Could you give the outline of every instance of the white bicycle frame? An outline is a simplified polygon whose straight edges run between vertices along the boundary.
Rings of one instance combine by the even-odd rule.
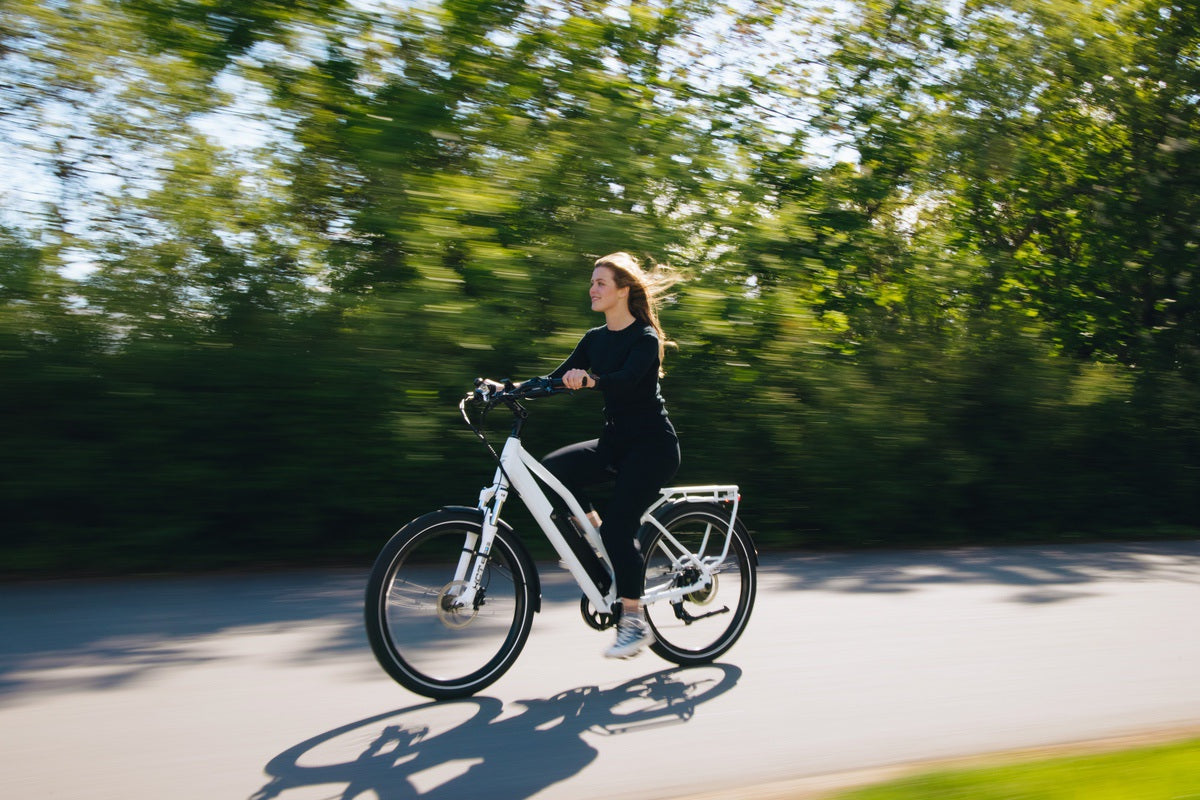
[[[617,601],[615,582],[603,596],[553,520],[554,506],[542,488],[542,483],[564,501],[570,515],[574,516],[584,536],[611,575],[611,563],[599,533],[569,490],[536,459],[525,450],[519,436],[510,436],[505,443],[492,485],[481,490],[478,507],[483,513],[482,531],[477,542],[467,541],[455,573],[455,581],[465,583],[458,601],[469,606],[482,583],[487,561],[500,520],[500,513],[511,488],[515,488],[544,534],[595,609],[606,614]],[[642,516],[641,523],[651,523],[663,533],[662,540],[676,570],[691,566],[700,577],[686,586],[672,586],[673,580],[656,587],[647,587],[640,602],[647,604],[676,600],[710,586],[715,572],[719,571],[729,551],[740,499],[737,485],[700,485],[663,488],[660,496]],[[652,514],[666,503],[681,502],[729,502],[733,503],[728,528],[715,534],[724,537],[719,554],[704,556],[714,532],[712,524],[708,526],[698,553],[691,553]],[[472,560],[476,552],[482,557]]]

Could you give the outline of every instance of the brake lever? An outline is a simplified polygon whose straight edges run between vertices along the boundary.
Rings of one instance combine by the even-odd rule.
[[[487,404],[491,403],[493,391],[491,382],[487,379],[478,376],[475,380],[475,388],[469,397],[473,397],[474,401],[480,404]]]

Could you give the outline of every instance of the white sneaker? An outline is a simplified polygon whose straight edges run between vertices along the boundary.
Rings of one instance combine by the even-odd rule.
[[[615,643],[605,651],[604,655],[609,658],[617,658],[626,659],[635,656],[641,652],[644,647],[653,642],[654,637],[647,623],[641,617],[622,616],[617,627],[617,634]]]

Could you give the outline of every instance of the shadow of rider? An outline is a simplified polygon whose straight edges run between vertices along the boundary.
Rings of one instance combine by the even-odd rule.
[[[343,785],[342,800],[372,797],[384,800],[479,797],[523,799],[583,771],[599,754],[583,735],[612,736],[683,724],[693,717],[698,706],[733,688],[742,672],[729,664],[667,669],[609,688],[579,687],[548,698],[516,701],[506,708],[499,700],[487,697],[418,705],[357,721],[306,740],[273,758],[264,769],[272,780],[252,795],[250,800],[272,800],[296,789],[320,785]],[[344,763],[310,766],[324,751],[357,747],[366,735],[371,737],[357,757]],[[455,718],[447,727],[447,714]]]

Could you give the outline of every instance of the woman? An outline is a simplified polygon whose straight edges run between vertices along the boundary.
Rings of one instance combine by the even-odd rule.
[[[630,254],[619,252],[596,260],[590,286],[591,309],[605,315],[605,325],[587,331],[568,359],[549,375],[573,390],[598,389],[604,397],[606,422],[601,437],[562,448],[548,455],[542,462],[576,497],[586,511],[592,506],[586,496],[587,488],[603,482],[616,481],[612,497],[606,508],[600,534],[614,567],[616,586],[622,607],[615,644],[604,653],[611,658],[629,658],[640,652],[653,639],[639,603],[644,588],[642,562],[635,540],[641,516],[675,474],[681,462],[678,441],[660,392],[665,337],[657,316],[657,294],[671,283],[669,276],[649,277]],[[594,510],[588,517],[598,523]]]

